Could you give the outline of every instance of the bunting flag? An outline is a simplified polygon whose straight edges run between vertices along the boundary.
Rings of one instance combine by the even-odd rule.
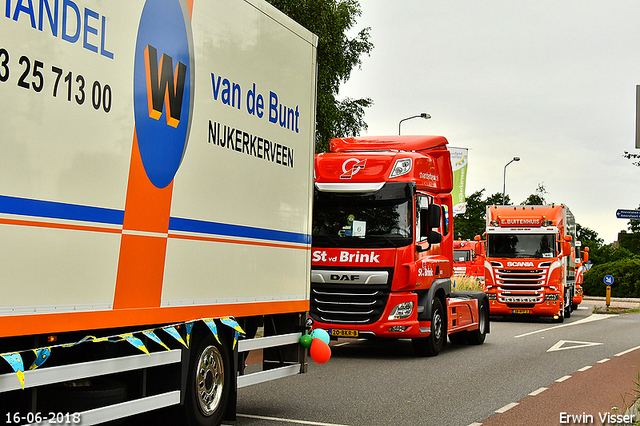
[[[126,333],[128,334],[123,334],[118,336],[120,337],[138,349],[150,356],[150,354],[145,346],[141,340],[136,337],[134,337],[132,333]]]
[[[35,356],[35,360],[29,368],[29,370],[34,370],[44,364],[51,355],[53,348],[69,348],[87,342],[99,343],[100,342],[108,342],[115,343],[123,340],[150,356],[151,354],[142,341],[131,333],[126,333],[117,336],[113,336],[97,338],[98,337],[90,335],[84,337],[77,342],[62,344],[54,346],[31,349]],[[162,327],[163,330],[188,349],[192,332],[195,321],[188,322]],[[20,381],[22,389],[24,389],[25,383],[23,359],[17,351],[13,353],[8,353],[0,354],[11,366]],[[218,318],[221,323],[235,330],[232,349],[235,349],[239,335],[245,333],[238,323],[231,317]],[[140,333],[163,347],[168,351],[172,350],[155,334],[156,329],[134,332]],[[221,344],[215,320],[212,318],[200,319],[206,324],[217,341]],[[184,324],[186,331],[186,344],[176,327],[178,326]]]
[[[242,334],[246,334],[244,331],[236,321],[230,317],[224,317],[219,320],[224,324],[232,328],[237,331],[237,332]]]
[[[238,339],[239,333],[236,329],[234,332],[234,338],[232,346],[232,350],[235,350],[235,346],[236,346]]]
[[[186,338],[186,342],[188,348],[190,345],[190,339],[191,333],[193,326],[194,323],[192,322],[187,322],[186,324],[185,322],[186,333],[187,331]]]
[[[203,319],[203,322],[207,325],[218,342],[218,343],[222,344],[221,343],[219,339],[217,331],[217,327],[214,320],[210,318],[206,319]]]
[[[152,331],[151,330],[147,330],[142,332],[143,334],[155,342],[159,344],[169,351],[171,350],[167,345],[163,343],[159,337]]]
[[[173,337],[173,338],[179,342],[187,348],[188,348],[187,344],[185,342],[182,338],[177,330],[172,326],[167,326],[169,327],[164,327],[163,330]]]
[[[49,357],[51,353],[51,348],[49,347],[43,347],[45,348],[32,349],[35,355],[35,359],[31,366],[30,366],[29,370],[35,370],[36,368],[41,366]]]
[[[25,381],[24,376],[24,368],[22,359],[19,353],[6,353],[4,354],[0,354],[10,365],[16,374],[20,382],[22,389],[24,390]]]

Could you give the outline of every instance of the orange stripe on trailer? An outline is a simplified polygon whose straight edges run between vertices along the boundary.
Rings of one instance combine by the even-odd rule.
[[[155,187],[148,178],[143,165],[138,146],[137,136],[134,131],[133,145],[125,207],[124,218],[114,300],[114,309],[142,307],[159,307],[161,299],[167,237],[139,235],[127,235],[126,231],[148,232],[163,235],[168,233],[173,183],[162,189]]]
[[[240,317],[286,313],[307,312],[309,308],[309,300],[292,300],[290,301],[278,301],[179,307],[153,308],[136,308],[107,311],[62,313],[12,316],[0,317],[0,337],[6,337],[55,333],[112,328],[149,326],[153,327],[157,325],[183,322],[205,318],[215,318],[227,316]]]
[[[195,236],[176,234],[170,234],[169,238],[189,240],[224,243],[246,245],[263,246],[268,247],[281,248],[296,249],[307,250],[311,250],[311,246],[301,246],[285,244],[272,243],[256,241],[243,240],[233,239],[229,239],[210,237]]]
[[[87,226],[57,223],[33,221],[24,220],[4,219],[0,218],[0,224],[20,226],[25,226],[58,229],[73,230],[95,232],[111,233],[120,234],[121,230],[118,228],[111,228]]]

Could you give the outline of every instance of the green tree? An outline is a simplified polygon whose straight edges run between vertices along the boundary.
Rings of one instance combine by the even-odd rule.
[[[361,66],[361,55],[370,53],[374,46],[370,41],[370,27],[364,28],[351,38],[346,34],[356,23],[356,18],[362,14],[358,0],[267,0],[274,6],[319,37],[317,58],[318,62],[317,110],[316,123],[316,152],[327,151],[329,139],[336,137],[356,136],[368,128],[364,118],[364,109],[372,105],[373,101],[368,98],[353,99],[347,98],[341,100],[335,99],[339,92],[340,84],[348,80],[353,69]]]
[[[489,205],[502,205],[502,193],[496,193],[483,200],[482,196],[485,190],[484,188],[475,192],[468,196],[466,200],[466,210],[464,214],[456,215],[454,219],[454,229],[455,237],[464,240],[473,240],[478,235],[482,236],[485,232],[486,228],[486,207]],[[508,196],[505,196],[505,202],[509,203],[510,201]]]
[[[544,183],[539,183],[534,193],[530,195],[526,200],[521,203],[523,205],[546,205],[547,203],[545,196],[547,193]]]

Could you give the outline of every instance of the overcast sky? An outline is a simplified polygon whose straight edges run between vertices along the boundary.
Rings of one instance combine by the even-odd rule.
[[[446,136],[451,146],[470,148],[466,195],[485,188],[484,197],[502,191],[504,166],[516,155],[522,159],[507,166],[506,192],[514,203],[521,203],[542,183],[547,190],[546,201],[569,206],[578,223],[595,231],[608,243],[615,241],[619,231],[627,228],[627,221],[615,218],[616,209],[636,209],[640,204],[640,169],[622,156],[624,151],[639,152],[635,147],[635,87],[640,84],[640,1],[546,0],[531,1],[465,0],[361,0],[362,13],[355,28],[371,27],[371,40],[375,47],[369,57],[363,57],[362,69],[353,72],[350,80],[341,87],[340,96],[372,98],[375,104],[366,111],[365,120],[370,127],[363,135],[397,134],[399,120],[424,112],[432,116],[430,120],[414,119],[402,123],[402,134],[436,134]]]

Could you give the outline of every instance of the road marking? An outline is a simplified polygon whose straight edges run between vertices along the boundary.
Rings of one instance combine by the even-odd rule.
[[[482,423],[479,423],[475,422],[477,423],[472,423],[467,426],[482,426]]]
[[[577,370],[578,371],[583,372],[593,367],[589,365],[589,366],[582,367],[581,369]]]
[[[350,344],[350,342],[344,342],[337,344],[331,346],[338,347]]]
[[[609,359],[610,358],[607,358],[597,361],[597,363],[601,364],[608,361]]]
[[[580,348],[601,345],[603,345],[603,343],[586,342],[578,341],[564,340],[560,340],[560,341],[547,350],[547,352],[558,351],[562,350]],[[567,344],[571,344],[571,346],[564,346]]]
[[[542,387],[538,389],[530,393],[529,392],[529,396],[536,396],[541,393],[547,389],[546,387]]]
[[[570,378],[572,377],[569,375],[566,376],[564,376],[556,380],[556,382],[560,383],[561,382],[565,381]]]
[[[619,353],[614,356],[621,356],[638,349],[640,349],[640,346],[639,346],[632,348],[625,351]]]
[[[599,314],[593,314],[588,317],[578,321],[570,323],[542,329],[519,335],[515,336],[515,338],[519,338],[543,332],[560,328],[571,326],[578,325],[590,322],[601,320],[618,316],[619,315]]]
[[[495,410],[495,412],[500,414],[504,413],[514,407],[518,405],[518,403],[510,403],[501,408],[497,410]]]
[[[338,424],[319,422],[299,420],[278,418],[272,417],[263,416],[246,414],[237,414],[238,417],[241,417],[257,419],[283,422],[289,423],[293,423],[305,425],[320,426],[349,426],[342,424]]]

